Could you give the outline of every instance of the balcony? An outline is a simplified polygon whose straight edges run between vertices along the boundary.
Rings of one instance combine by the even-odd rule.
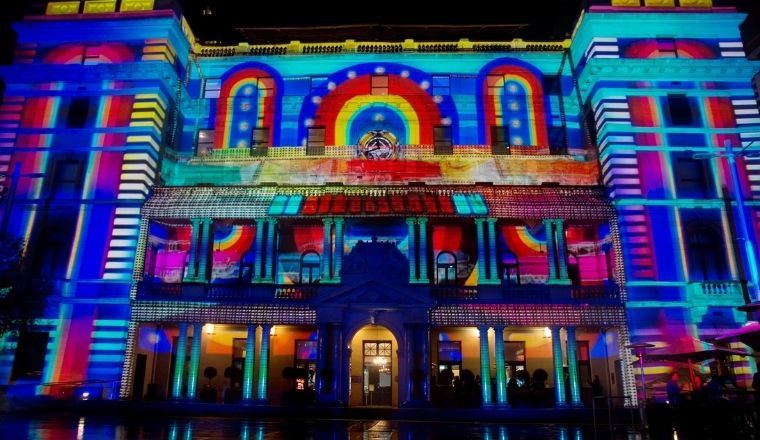
[[[501,302],[521,304],[573,304],[622,305],[620,290],[617,285],[591,286],[577,286],[530,284],[523,285],[487,286],[431,286],[430,291],[431,298],[440,302]]]
[[[734,307],[745,303],[745,301],[741,282],[735,281],[705,281],[703,282],[692,282],[687,285],[687,301],[690,305],[695,307],[704,306],[719,306]]]
[[[317,285],[305,285],[237,284],[172,283],[158,283],[142,281],[138,284],[137,301],[158,301],[223,302],[259,303],[308,301],[317,295],[319,289]]]

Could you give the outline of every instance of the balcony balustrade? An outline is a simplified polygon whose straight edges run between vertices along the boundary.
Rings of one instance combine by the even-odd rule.
[[[408,289],[416,291],[421,295],[428,295],[431,300],[442,303],[476,302],[481,303],[550,304],[571,304],[622,305],[619,287],[615,285],[583,286],[532,284],[512,284],[500,286],[488,285],[484,286],[408,285]],[[292,301],[307,302],[318,297],[321,291],[330,290],[341,287],[338,285],[321,286],[317,284],[293,285],[259,284],[247,284],[163,283],[159,282],[143,281],[138,284],[137,300],[148,301],[195,301],[259,303]],[[721,285],[704,286],[705,291],[704,295],[721,295],[733,297],[736,291],[741,298],[741,286],[724,285],[729,283],[720,283]]]

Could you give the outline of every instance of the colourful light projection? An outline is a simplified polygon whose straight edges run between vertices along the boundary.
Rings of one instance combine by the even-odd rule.
[[[265,64],[249,62],[235,67],[223,75],[220,97],[216,101],[215,114],[211,116],[216,128],[214,142],[214,149],[243,148],[251,147],[257,130],[264,130],[255,140],[263,145],[279,145],[279,135],[282,80],[277,72]]]
[[[479,137],[480,142],[486,144],[494,144],[496,140],[500,139],[510,145],[522,145],[539,146],[548,145],[547,119],[551,114],[550,107],[545,97],[541,81],[542,75],[534,66],[516,59],[505,58],[492,61],[484,67],[478,77],[477,102],[482,115]]]
[[[514,284],[547,284],[549,275],[548,270],[549,263],[547,251],[546,232],[543,223],[539,223],[533,228],[526,225],[500,225],[500,236],[501,262],[505,272],[503,275],[507,282]]]
[[[228,222],[216,221],[213,226],[214,232],[214,237],[212,255],[212,261],[211,282],[236,282],[250,279],[254,262],[253,246],[256,236],[256,225],[238,224],[232,224]]]
[[[649,40],[639,40],[628,43],[620,42],[626,58],[669,58],[704,59],[711,59],[716,58],[713,49],[704,42],[697,40],[681,39],[677,40],[671,39],[653,39]]]
[[[458,123],[458,116],[451,96],[432,95],[432,75],[405,65],[393,63],[366,63],[352,66],[335,72],[317,84],[312,84],[312,94],[304,99],[299,120],[299,131],[298,138],[302,144],[306,145],[309,128],[325,127],[324,145],[356,145],[367,132],[377,130],[391,132],[401,145],[432,144],[434,140],[433,131],[435,126],[451,126],[456,134]]]
[[[169,283],[179,283],[186,277],[192,236],[192,226],[188,224],[162,224],[154,221],[150,226],[149,239],[149,250],[146,254],[145,274],[147,279]]]

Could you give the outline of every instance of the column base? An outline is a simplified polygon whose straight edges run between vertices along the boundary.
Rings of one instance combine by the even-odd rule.
[[[479,285],[499,285],[501,284],[501,280],[495,279],[484,279],[486,280],[479,281]]]
[[[572,281],[569,279],[549,279],[547,284],[552,285],[568,285],[568,286],[572,284]]]

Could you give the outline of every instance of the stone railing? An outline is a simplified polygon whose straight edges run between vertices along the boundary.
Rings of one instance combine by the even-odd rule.
[[[318,285],[306,285],[302,286],[294,285],[280,286],[268,284],[222,284],[139,282],[137,292],[137,301],[199,301],[222,302],[242,302],[263,303],[281,301],[306,301],[316,296],[318,292]]]

